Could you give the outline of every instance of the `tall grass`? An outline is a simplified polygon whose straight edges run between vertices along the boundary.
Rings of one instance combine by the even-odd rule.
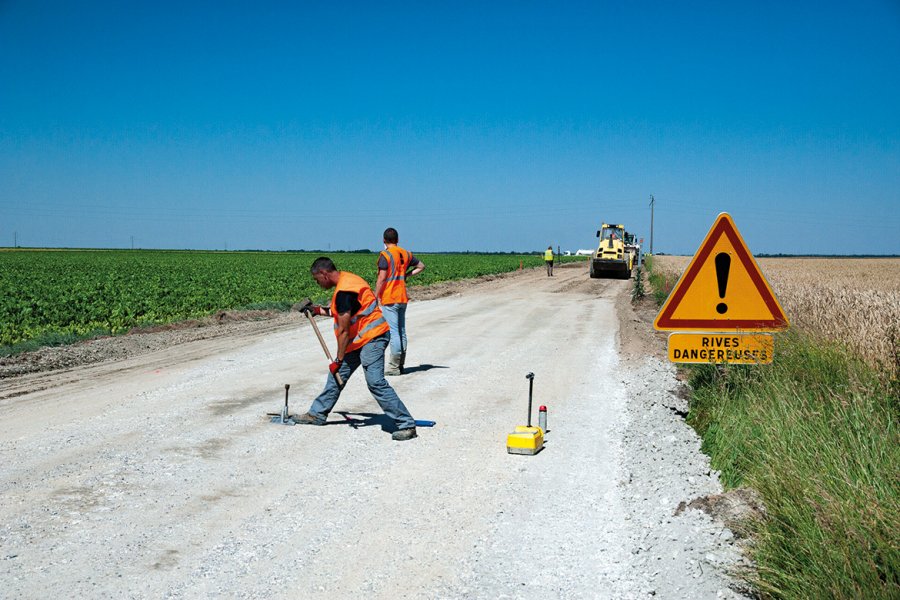
[[[678,279],[678,275],[670,270],[660,268],[656,257],[652,256],[648,256],[644,258],[644,265],[647,272],[647,277],[651,287],[653,297],[658,307],[661,306],[673,288]]]
[[[726,487],[751,486],[759,492],[767,509],[764,519],[753,525],[754,543],[751,551],[758,569],[750,578],[762,596],[776,598],[900,598],[900,444],[900,409],[896,379],[877,364],[865,361],[845,343],[795,329],[777,336],[774,363],[767,366],[692,366],[687,369],[693,391],[687,420],[703,438],[703,446]]]
[[[758,526],[754,557],[758,567],[755,584],[764,594],[781,598],[877,598],[900,597],[900,490],[897,485],[900,448],[898,400],[876,371],[837,345],[822,345],[795,333],[778,336],[775,362],[769,367],[734,366],[722,369],[711,366],[691,367],[692,394],[688,421],[703,437],[703,447],[728,488],[747,484],[761,493],[768,515]]]
[[[632,296],[632,301],[638,301],[644,298],[646,294],[646,288],[645,290],[643,268],[640,266],[636,266],[633,279],[633,284],[631,296]]]

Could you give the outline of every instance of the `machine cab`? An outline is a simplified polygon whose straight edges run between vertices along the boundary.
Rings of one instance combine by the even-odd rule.
[[[600,237],[602,241],[613,239],[624,241],[625,234],[624,225],[613,225],[603,224],[601,230],[597,231],[597,237]]]

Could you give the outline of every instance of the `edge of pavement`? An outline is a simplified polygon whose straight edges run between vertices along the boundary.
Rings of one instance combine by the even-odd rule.
[[[662,597],[697,597],[742,598],[755,596],[751,586],[746,581],[754,568],[749,555],[745,523],[759,514],[759,502],[752,490],[741,489],[724,492],[717,473],[710,465],[710,458],[701,451],[701,438],[686,421],[689,408],[690,389],[683,376],[667,358],[665,333],[655,331],[652,324],[658,310],[650,296],[632,303],[630,289],[616,297],[616,311],[619,322],[619,346],[622,381],[626,391],[626,427],[623,443],[623,496],[632,504],[643,506],[634,510],[643,534],[628,541],[636,564],[643,567],[648,578],[641,591]]]

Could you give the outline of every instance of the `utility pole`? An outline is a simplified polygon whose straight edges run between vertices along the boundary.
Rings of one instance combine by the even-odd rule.
[[[16,248],[18,247],[17,238],[17,231],[15,231],[14,234],[14,248]]]
[[[134,250],[134,235],[130,236],[131,240],[131,250]]]
[[[556,264],[561,264],[561,255],[560,246],[558,245],[557,247]]]
[[[650,198],[651,217],[650,232],[650,254],[653,255],[653,232],[654,210],[654,206],[655,200],[653,195],[651,193]]]

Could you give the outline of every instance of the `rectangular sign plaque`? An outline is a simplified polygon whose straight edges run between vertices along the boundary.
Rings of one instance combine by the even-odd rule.
[[[772,334],[758,333],[747,334],[739,333],[684,333],[679,332],[668,335],[668,354],[670,362],[679,363],[740,364],[771,364],[774,352],[774,340]]]

